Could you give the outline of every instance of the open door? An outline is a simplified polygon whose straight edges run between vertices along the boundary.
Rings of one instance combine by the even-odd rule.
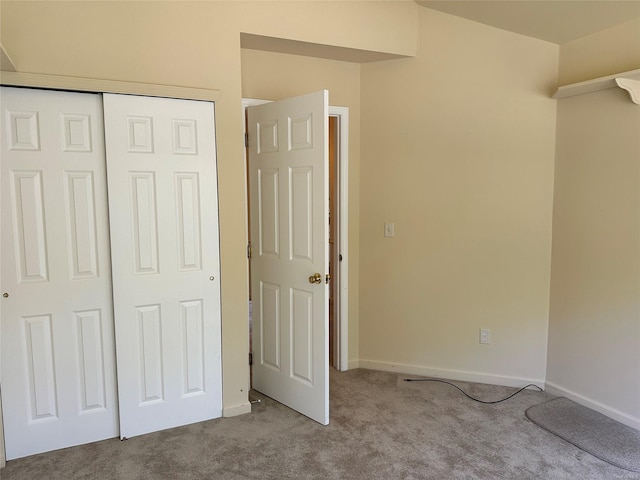
[[[327,90],[248,108],[249,142],[249,169],[252,252],[251,256],[253,319],[253,388],[324,425],[329,424],[328,303],[328,95]]]

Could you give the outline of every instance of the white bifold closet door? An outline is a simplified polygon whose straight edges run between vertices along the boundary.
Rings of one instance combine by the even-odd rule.
[[[127,437],[221,416],[220,298],[217,193],[213,103],[180,100],[31,90],[2,87],[1,230],[0,368],[7,460],[117,436]],[[108,168],[105,164],[105,136],[107,144]]]

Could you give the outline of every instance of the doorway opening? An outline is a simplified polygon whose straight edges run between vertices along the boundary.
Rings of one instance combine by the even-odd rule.
[[[348,138],[349,108],[329,106],[329,219],[329,276],[329,365],[339,371],[348,371],[348,215]],[[248,257],[251,253],[251,239],[249,181],[247,122],[247,108],[272,102],[268,100],[252,99],[242,99],[245,134],[245,166],[246,174]],[[252,326],[251,262],[248,262],[249,294],[249,362],[252,363]]]

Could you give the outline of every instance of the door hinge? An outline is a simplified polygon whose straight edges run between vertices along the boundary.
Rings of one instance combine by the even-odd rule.
[[[250,259],[252,258],[252,250],[251,243],[249,243],[247,247],[247,258]]]
[[[328,284],[330,283],[331,276],[330,274],[326,274],[325,280],[327,285]]]
[[[249,135],[247,131],[244,136],[244,144],[245,148],[248,148],[249,146]]]
[[[252,353],[250,351],[249,356],[249,365],[251,366],[253,363]]]

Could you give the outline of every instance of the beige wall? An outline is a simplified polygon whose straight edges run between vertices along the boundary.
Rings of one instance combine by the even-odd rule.
[[[628,93],[617,89],[562,99],[558,101],[551,291],[547,372],[547,388],[554,393],[572,398],[636,428],[640,427],[640,107],[630,102]],[[640,68],[640,18],[560,46],[560,84],[572,83]]]
[[[420,31],[417,57],[362,65],[362,113],[360,271],[360,364],[370,367],[500,383],[544,382],[546,361],[556,102],[548,97],[557,77],[558,46],[422,8],[419,13]],[[480,327],[492,328],[492,344],[479,345]],[[383,222],[395,222],[395,238],[383,237]]]
[[[247,266],[246,262],[245,183],[242,140],[240,32],[273,35],[285,38],[402,55],[415,51],[416,25],[414,12],[418,8],[413,2],[392,2],[373,5],[362,2],[113,2],[1,2],[1,43],[15,63],[16,71],[217,89],[222,91],[216,108],[221,248],[223,374],[223,405],[227,414],[247,410],[248,381]],[[341,27],[337,34],[329,25]],[[266,18],[279,20],[265,22]]]
[[[560,394],[569,395],[606,413],[618,413],[621,420],[640,428],[640,107],[630,101],[627,93],[617,88],[605,91],[558,100],[557,144],[553,228],[553,250],[547,380],[548,386]]]
[[[1,2],[0,40],[18,71],[219,89],[222,95],[216,105],[218,151],[221,241],[224,408],[231,413],[246,406],[248,381],[247,283],[244,166],[243,162],[241,96],[275,98],[329,87],[332,104],[350,106],[351,119],[350,166],[350,251],[352,256],[350,316],[352,339],[350,358],[367,366],[510,384],[527,380],[544,381],[547,355],[555,135],[559,140],[550,335],[547,376],[552,383],[637,420],[638,336],[637,307],[638,267],[638,230],[625,223],[637,225],[639,186],[633,187],[633,138],[638,138],[634,115],[617,90],[590,96],[604,119],[631,117],[625,127],[597,136],[597,121],[574,99],[559,100],[559,120],[556,132],[556,102],[548,98],[556,84],[559,54],[561,84],[640,67],[636,41],[637,21],[562,46],[546,43],[418,7],[410,2]],[[240,50],[241,32],[357,49],[418,57],[362,65]],[[577,164],[589,151],[572,140],[590,130],[595,156]],[[616,159],[613,169],[596,176],[605,152]],[[492,344],[478,345],[478,328],[492,328]],[[607,324],[585,311],[595,305],[607,310]],[[606,226],[631,237],[630,243],[603,235]],[[383,222],[395,222],[396,237],[383,238]],[[585,285],[579,264],[594,271],[593,284]],[[604,198],[602,207],[595,206],[586,192],[593,190]],[[609,377],[602,386],[587,383],[589,370],[599,372],[593,383]],[[558,222],[561,216],[585,218],[584,224]],[[572,339],[578,324],[584,331],[582,344]],[[614,380],[617,393],[614,397],[604,391]],[[603,282],[624,278],[617,289]],[[605,253],[613,255],[613,265],[607,265]],[[612,105],[596,100],[610,96]]]
[[[563,85],[628,71],[640,68],[640,18],[633,20],[588,36],[563,44],[560,50],[559,79],[559,85]]]
[[[261,1],[251,2],[239,1],[241,12],[241,28],[243,32],[326,45],[409,56],[415,55],[416,49],[417,30],[416,11],[420,8],[412,1],[395,0],[389,1],[339,1],[329,2],[325,0],[315,1],[285,1],[275,8],[278,2]]]
[[[640,429],[640,281],[640,107],[631,102],[627,92],[617,89],[562,99],[558,103],[550,317],[547,380],[551,391],[573,398]],[[559,67],[566,84],[640,68],[640,19],[561,46]]]
[[[242,97],[276,100],[324,89],[329,90],[329,105],[349,107],[349,152],[348,217],[349,221],[348,234],[349,242],[348,247],[349,255],[345,260],[349,268],[349,286],[348,312],[349,324],[348,337],[349,341],[348,350],[349,359],[352,363],[359,358],[359,260],[359,189],[360,167],[360,64],[301,56],[242,49]]]

